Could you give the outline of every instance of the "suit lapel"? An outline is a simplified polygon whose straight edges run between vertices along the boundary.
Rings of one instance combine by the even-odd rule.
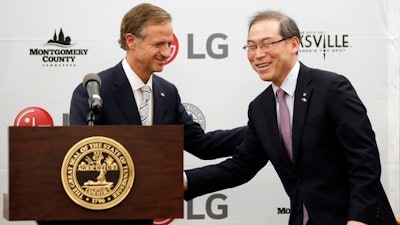
[[[120,63],[114,67],[114,74],[112,75],[116,78],[113,81],[114,90],[111,90],[115,100],[123,113],[128,124],[141,124],[140,116],[137,107],[136,102],[134,98],[133,91],[128,80],[124,71],[123,70],[122,63]]]
[[[301,142],[307,114],[312,95],[312,89],[311,85],[312,77],[311,79],[309,68],[301,64],[295,92],[293,119],[292,129],[293,153],[294,163],[295,163],[299,154],[299,150]]]
[[[167,97],[159,80],[156,76],[157,75],[153,75],[153,120],[153,124],[163,124],[162,120],[164,117],[164,113],[166,108],[168,108],[163,104],[166,104],[165,98]]]

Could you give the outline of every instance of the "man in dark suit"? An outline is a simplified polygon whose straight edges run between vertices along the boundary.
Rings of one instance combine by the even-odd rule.
[[[194,155],[202,159],[213,159],[232,155],[237,145],[242,141],[245,127],[236,128],[231,130],[221,130],[205,133],[201,127],[186,111],[182,104],[177,89],[173,84],[154,74],[156,72],[161,72],[166,61],[171,55],[172,51],[171,46],[173,42],[173,31],[170,14],[164,10],[151,4],[144,3],[136,6],[126,13],[121,23],[120,45],[126,52],[126,57],[115,66],[99,73],[102,83],[100,92],[103,102],[101,111],[95,117],[94,125],[121,125],[125,124],[140,125],[160,125],[175,124],[184,126],[184,149]],[[87,125],[87,116],[90,110],[87,92],[81,83],[75,90],[71,99],[70,120],[70,125]],[[148,225],[153,224],[152,217],[147,220],[135,221],[75,221],[71,224],[111,224]],[[150,107],[149,115],[150,121],[140,117],[140,108],[143,102],[141,88],[146,85],[150,88],[151,96],[147,103]]]
[[[379,155],[374,133],[367,115],[366,109],[350,82],[343,76],[331,72],[310,68],[298,61],[298,52],[301,40],[299,29],[291,18],[277,11],[258,12],[250,21],[247,44],[244,48],[247,52],[248,60],[263,81],[271,81],[271,85],[250,103],[248,113],[248,129],[237,153],[231,158],[218,164],[186,171],[187,179],[185,195],[186,200],[208,193],[246,183],[270,160],[282,182],[285,190],[290,199],[291,209],[289,225],[311,224],[316,225],[356,225],[368,224],[395,225],[396,223],[392,210],[380,182],[381,169]],[[289,138],[287,139],[281,127],[284,123],[281,106],[287,105],[289,126]],[[284,101],[277,103],[276,92],[281,92],[284,91]],[[283,145],[284,140],[292,141],[287,145]]]

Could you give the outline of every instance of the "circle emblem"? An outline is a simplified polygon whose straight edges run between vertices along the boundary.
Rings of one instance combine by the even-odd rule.
[[[177,55],[179,51],[179,43],[177,38],[175,34],[173,34],[173,42],[171,46],[171,56],[166,60],[165,65],[166,65],[170,63],[174,60]]]
[[[206,128],[206,121],[203,112],[196,106],[192,104],[188,103],[182,103],[186,110],[189,115],[192,116],[193,120],[194,121],[200,124],[203,130],[207,129]]]
[[[53,126],[53,120],[51,116],[47,111],[42,108],[38,107],[28,107],[21,111],[17,116],[14,121],[14,126],[33,126],[31,127],[40,126]]]
[[[154,225],[168,225],[174,221],[174,219],[170,218],[166,219],[154,219]]]
[[[64,189],[73,202],[85,208],[95,210],[101,210],[111,208],[120,203],[129,193],[134,181],[134,165],[129,153],[121,144],[111,138],[100,136],[94,136],[83,139],[72,146],[64,158],[61,170],[61,178]]]

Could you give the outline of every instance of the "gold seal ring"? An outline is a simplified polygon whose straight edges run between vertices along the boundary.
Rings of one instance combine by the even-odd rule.
[[[64,158],[61,169],[61,178],[64,189],[72,201],[85,208],[95,210],[102,210],[111,208],[123,201],[130,191],[134,182],[135,173],[134,172],[134,163],[128,151],[118,142],[110,138],[101,136],[94,136],[83,139],[70,148]]]

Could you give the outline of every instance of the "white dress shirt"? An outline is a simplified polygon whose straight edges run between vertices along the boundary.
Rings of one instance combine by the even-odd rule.
[[[122,62],[122,67],[132,88],[134,97],[138,108],[138,111],[142,101],[142,92],[141,94],[140,88],[145,85],[148,85],[152,91],[152,76],[154,75],[151,75],[147,83],[145,84],[133,70],[132,70],[127,61],[125,57]],[[153,108],[154,110],[153,103],[153,97],[151,97],[149,103],[150,108],[149,115],[151,119],[151,124],[152,126],[153,116]]]

